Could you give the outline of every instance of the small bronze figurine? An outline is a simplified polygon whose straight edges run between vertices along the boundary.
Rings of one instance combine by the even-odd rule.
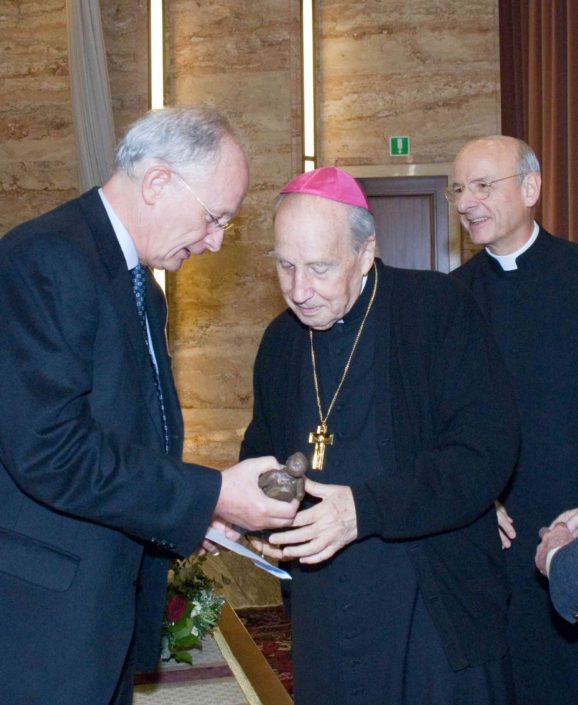
[[[259,480],[259,487],[264,491],[267,496],[279,500],[289,502],[296,497],[299,502],[304,498],[304,484],[305,474],[308,468],[308,461],[305,455],[300,452],[296,452],[288,458],[284,467],[280,469],[274,469],[267,471],[260,475]]]

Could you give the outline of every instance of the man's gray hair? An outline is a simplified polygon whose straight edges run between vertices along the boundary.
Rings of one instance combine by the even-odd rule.
[[[517,178],[521,184],[525,174],[532,172],[540,173],[540,163],[533,149],[528,144],[521,140],[517,140],[518,144],[518,171],[521,175]]]
[[[348,206],[349,212],[350,229],[352,238],[352,243],[354,251],[358,253],[362,248],[368,238],[375,234],[375,222],[373,214],[363,207],[352,206]]]
[[[349,221],[349,228],[351,236],[351,242],[354,252],[359,253],[367,239],[375,234],[375,227],[374,216],[367,210],[361,207],[343,204],[347,210]],[[275,220],[276,215],[281,204],[285,199],[292,194],[286,193],[282,193],[277,198],[273,207],[273,220]]]
[[[212,163],[224,137],[230,137],[239,144],[239,140],[227,118],[211,106],[202,105],[174,108],[167,108],[150,111],[130,126],[127,132],[117,145],[114,163],[115,171],[123,172],[130,176],[135,176],[135,167],[144,159],[159,160],[176,169],[186,170],[202,169]]]

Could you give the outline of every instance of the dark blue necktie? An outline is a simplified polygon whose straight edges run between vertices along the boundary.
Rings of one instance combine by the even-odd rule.
[[[165,452],[168,452],[169,442],[168,428],[162,391],[157,368],[153,357],[147,330],[146,307],[146,290],[147,268],[139,263],[131,270],[132,281],[136,304],[140,322],[143,332],[148,355],[151,365],[153,373],[153,377],[159,403],[164,440]]]

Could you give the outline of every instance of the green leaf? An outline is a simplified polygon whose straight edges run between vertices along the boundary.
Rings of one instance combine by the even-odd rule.
[[[201,640],[194,635],[191,634],[186,637],[178,640],[178,647],[182,649],[201,648]]]
[[[185,662],[191,664],[192,664],[192,655],[187,651],[180,651],[175,653],[174,654],[173,656],[176,662]]]
[[[194,625],[193,620],[189,617],[185,617],[180,620],[174,624],[173,630],[173,634],[176,639],[180,639],[190,634]]]

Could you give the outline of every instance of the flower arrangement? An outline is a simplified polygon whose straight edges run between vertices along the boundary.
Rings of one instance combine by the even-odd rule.
[[[204,559],[193,556],[188,558],[174,561],[169,570],[166,603],[162,629],[161,646],[161,660],[166,661],[173,659],[178,662],[192,663],[192,656],[190,650],[194,648],[201,649],[203,636],[213,631],[219,620],[224,598],[215,594],[214,589],[220,585],[204,573],[202,566]]]

